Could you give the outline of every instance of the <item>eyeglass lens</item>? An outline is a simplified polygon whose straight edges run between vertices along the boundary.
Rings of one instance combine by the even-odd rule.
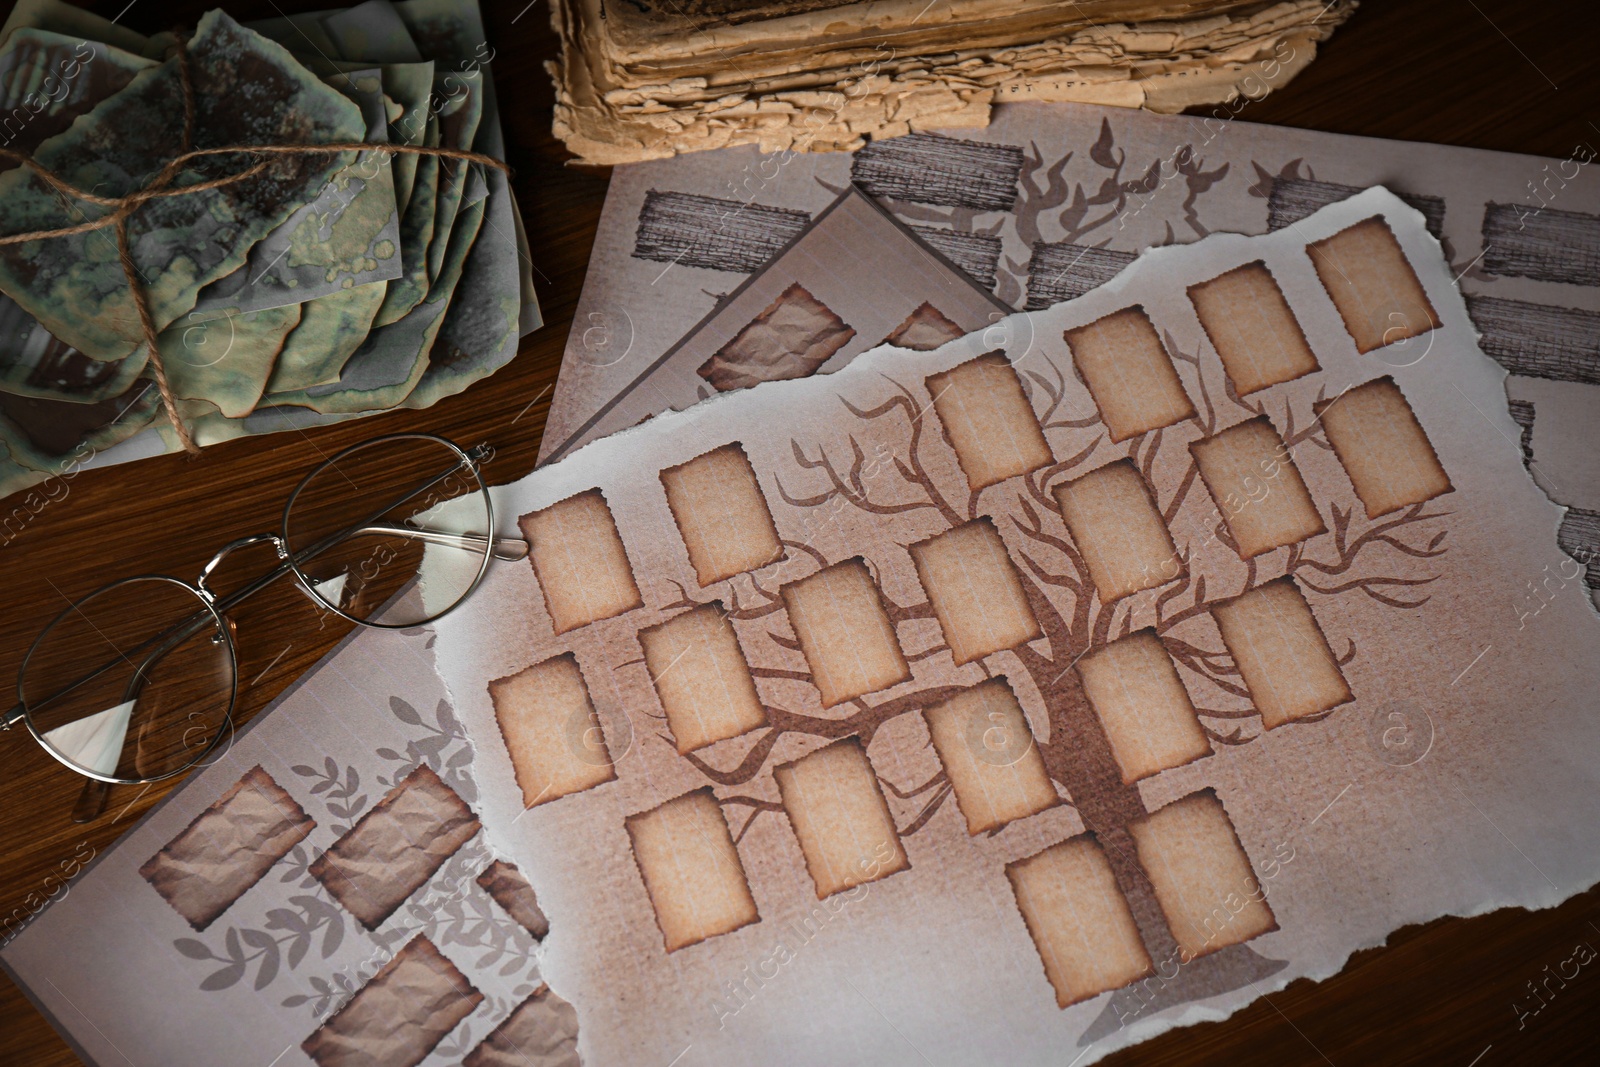
[[[452,446],[426,437],[380,438],[333,458],[301,484],[286,511],[284,537],[304,582],[324,605],[360,622],[392,627],[414,626],[449,609],[469,592],[488,556],[489,509],[476,474]],[[426,534],[470,534],[460,543]],[[354,532],[338,541],[339,533],[354,527]]]
[[[38,638],[20,677],[20,692],[33,731],[54,756],[80,772],[121,781],[152,780],[172,775],[201,760],[229,726],[235,683],[235,662],[229,635],[200,597],[183,583],[163,578],[136,578],[106,587],[70,608]]]

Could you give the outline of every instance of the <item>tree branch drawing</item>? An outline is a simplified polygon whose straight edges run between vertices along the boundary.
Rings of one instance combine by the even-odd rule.
[[[906,385],[887,378],[888,398],[868,407],[841,400],[857,428],[831,445],[791,443],[792,469],[777,474],[777,493],[792,508],[868,515],[906,533],[900,543],[988,515],[1002,532],[1043,637],[986,658],[981,671],[1026,677],[1045,705],[1035,741],[1052,782],[1105,849],[1153,959],[1175,957],[1177,944],[1134,852],[1127,826],[1149,814],[1137,785],[1126,783],[1073,665],[1086,654],[1142,626],[1152,626],[1177,665],[1213,747],[1250,745],[1264,729],[1238,668],[1204,617],[1222,602],[1290,574],[1311,597],[1363,596],[1385,609],[1406,610],[1425,604],[1438,575],[1428,564],[1446,554],[1445,512],[1423,503],[1371,522],[1360,516],[1356,502],[1323,501],[1327,532],[1244,561],[1202,482],[1176,426],[1112,445],[1099,418],[1073,415],[1065,372],[1049,361],[1017,369],[1058,461],[981,491],[971,491],[934,452],[948,448],[929,409]],[[963,692],[968,685],[929,684],[851,700],[826,717],[795,710],[775,693],[808,678],[799,643],[774,616],[783,605],[777,587],[754,580],[726,606],[732,620],[764,624],[759,637],[786,666],[752,666],[771,724],[736,741],[732,761],[690,753],[684,757],[717,791],[739,838],[781,805],[761,795],[779,740],[794,734],[830,741],[855,735],[865,747],[888,725]],[[1052,492],[1063,482],[1124,454],[1157,490],[1156,504],[1186,565],[1176,580],[1110,604],[1100,603],[1084,557],[1072,540]],[[1215,365],[1181,349],[1169,333],[1167,349],[1190,372],[1198,412],[1189,422],[1202,436],[1266,412],[1269,400],[1240,398]],[[1165,996],[1199,997],[1254,981],[1283,966],[1238,943],[1185,964],[1179,984]],[[952,793],[947,775],[939,769],[909,787],[883,782],[891,797],[916,806],[899,830],[902,837],[923,832]],[[1276,421],[1289,448],[1329,448],[1318,423],[1286,402]],[[833,563],[810,545],[787,542],[785,582]],[[930,603],[893,603],[879,587],[895,630],[933,617]],[[1356,640],[1334,654],[1343,667],[1358,657]],[[1330,711],[1297,720],[1284,728],[1314,728]],[[948,650],[939,642],[909,658],[937,657]],[[700,603],[681,585],[678,608]],[[889,441],[888,460],[868,460]]]
[[[1087,241],[1104,248],[1113,238],[1107,227],[1123,228],[1131,210],[1136,215],[1164,184],[1182,178],[1186,194],[1180,206],[1183,220],[1195,237],[1205,237],[1210,231],[1200,220],[1198,204],[1201,197],[1225,178],[1231,166],[1226,163],[1208,172],[1190,144],[1181,145],[1168,157],[1155,157],[1146,168],[1128,173],[1128,151],[1118,148],[1109,120],[1103,119],[1098,137],[1087,152],[1088,161],[1100,170],[1099,184],[1069,181],[1065,171],[1076,153],[1068,153],[1047,167],[1037,142],[1030,142],[1019,178],[1019,197],[1011,215],[1017,240],[1031,256],[1041,244],[1081,244]],[[1022,300],[1022,286],[1015,280],[1029,276],[1031,263],[1006,256],[1011,285],[999,295],[1014,306]],[[1160,244],[1174,244],[1178,239],[1169,221]]]

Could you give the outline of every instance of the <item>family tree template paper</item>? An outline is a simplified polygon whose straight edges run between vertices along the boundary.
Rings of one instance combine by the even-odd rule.
[[[1043,1061],[1075,1048],[1086,1062],[1174,1025],[1222,1016],[1300,976],[1324,977],[1402,924],[1509,905],[1549,906],[1596,880],[1593,770],[1572,755],[1595,741],[1592,695],[1600,638],[1591,604],[1574,591],[1535,616],[1517,610],[1528,579],[1578,567],[1553,545],[1560,513],[1522,467],[1500,368],[1482,353],[1452,272],[1422,213],[1375,188],[1260,238],[1226,235],[1148,253],[1108,284],[1071,302],[1013,316],[928,352],[877,348],[837,372],[741,390],[600,441],[495,493],[498,513],[532,542],[532,554],[439,624],[439,668],[472,738],[484,830],[522,869],[551,919],[541,973],[577,1011],[587,1061],[828,1062],[844,1057]]]

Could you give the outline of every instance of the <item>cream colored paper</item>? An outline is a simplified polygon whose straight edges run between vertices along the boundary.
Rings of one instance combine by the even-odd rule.
[[[1547,908],[1600,878],[1600,806],[1590,754],[1600,742],[1593,696],[1600,667],[1600,622],[1574,580],[1529,609],[1527,583],[1580,570],[1552,546],[1561,514],[1524,471],[1499,367],[1481,353],[1451,272],[1419,213],[1376,188],[1261,238],[1226,235],[1150,252],[1102,289],[923,353],[879,348],[829,376],[769,384],[651,420],[495,492],[501,525],[592,488],[603,491],[637,576],[643,607],[556,636],[531,566],[505,568],[438,627],[439,668],[474,740],[485,832],[522,868],[550,919],[542,973],[577,1012],[586,1064],[772,1062],[1086,1063],[1173,1026],[1222,1017],[1299,977],[1323,978],[1401,925],[1512,905]],[[1089,830],[1105,850],[1154,964],[1154,977],[1060,1008],[1005,868]],[[707,786],[722,805],[760,920],[667,952],[629,842],[625,819]],[[989,677],[1007,677],[1064,802],[976,836],[950,797],[921,712]],[[682,756],[664,729],[635,631],[711,598],[726,602],[773,724]],[[1186,684],[1215,753],[1126,785],[1071,668],[1076,655],[1145,626],[1155,626]],[[488,696],[491,681],[569,652],[585,674],[616,778],[526,810]],[[1265,730],[1207,609],[1290,571],[1355,699]],[[957,668],[944,642],[906,546],[987,514],[1027,583],[1044,637]],[[782,611],[778,587],[859,555],[867,561],[913,679],[825,709]],[[861,739],[899,837],[859,858],[865,880],[820,901],[772,771],[850,735]],[[1192,463],[1188,443],[1261,413],[1273,421],[1328,528],[1305,542],[1242,560]],[[1168,579],[1102,609],[1053,506],[1055,484],[1125,457],[1147,478],[1179,553]],[[1401,390],[1450,476],[1450,493],[1370,521],[1319,430],[1312,405],[1387,374]],[[745,448],[787,553],[777,564],[699,589],[657,472],[736,440]],[[1113,445],[1072,365],[1062,333],[1137,303],[1162,333],[1197,417]],[[1022,378],[1055,462],[972,493],[936,418],[925,378],[1003,348]],[[1185,290],[1258,259],[1273,273],[1322,369],[1235,401]],[[1381,214],[1443,326],[1368,355],[1358,354],[1305,246]],[[1166,845],[1142,841],[1135,858],[1127,829],[1178,801],[1202,806],[1216,857],[1188,848],[1158,873]]]

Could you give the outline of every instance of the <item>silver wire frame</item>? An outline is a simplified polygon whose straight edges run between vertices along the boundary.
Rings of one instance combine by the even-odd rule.
[[[492,500],[478,467],[492,452],[486,444],[465,450],[441,436],[419,433],[401,433],[376,437],[341,450],[308,473],[291,493],[285,505],[281,532],[256,534],[227,543],[206,563],[194,584],[169,575],[138,575],[108,583],[74,602],[47,625],[34,640],[18,672],[17,704],[0,716],[0,730],[8,730],[22,721],[47,753],[78,774],[109,784],[138,784],[161,780],[183,773],[204,760],[232,727],[232,715],[238,694],[236,646],[225,613],[285,575],[292,573],[305,591],[320,604],[352,623],[383,629],[403,629],[430,623],[449,613],[475,591],[486,574],[491,559],[514,560],[526,557],[530,546],[521,539],[495,536]],[[52,630],[88,601],[122,585],[141,580],[164,580],[195,594],[201,608],[144,644],[157,646],[136,668],[129,689],[136,692],[146,671],[170,649],[214,623],[228,651],[231,679],[224,727],[192,761],[168,773],[154,777],[124,778],[97,773],[71,762],[46,742],[31,715],[23,685],[30,660]],[[452,547],[483,549],[483,556],[475,576],[460,596],[443,610],[416,621],[386,623],[355,617],[321,595],[302,567],[318,555],[362,533],[384,533]],[[289,518],[302,491],[318,475],[350,454],[384,442],[414,439],[442,445],[458,457],[457,465],[422,483],[385,508],[295,553],[289,550]],[[486,535],[448,533],[379,521],[382,515],[425,492],[464,469],[472,477],[485,509]],[[226,556],[239,548],[262,543],[273,544],[280,561],[277,566],[234,593],[219,598],[206,584]],[[39,707],[61,697],[115,665],[108,662],[39,703]]]

